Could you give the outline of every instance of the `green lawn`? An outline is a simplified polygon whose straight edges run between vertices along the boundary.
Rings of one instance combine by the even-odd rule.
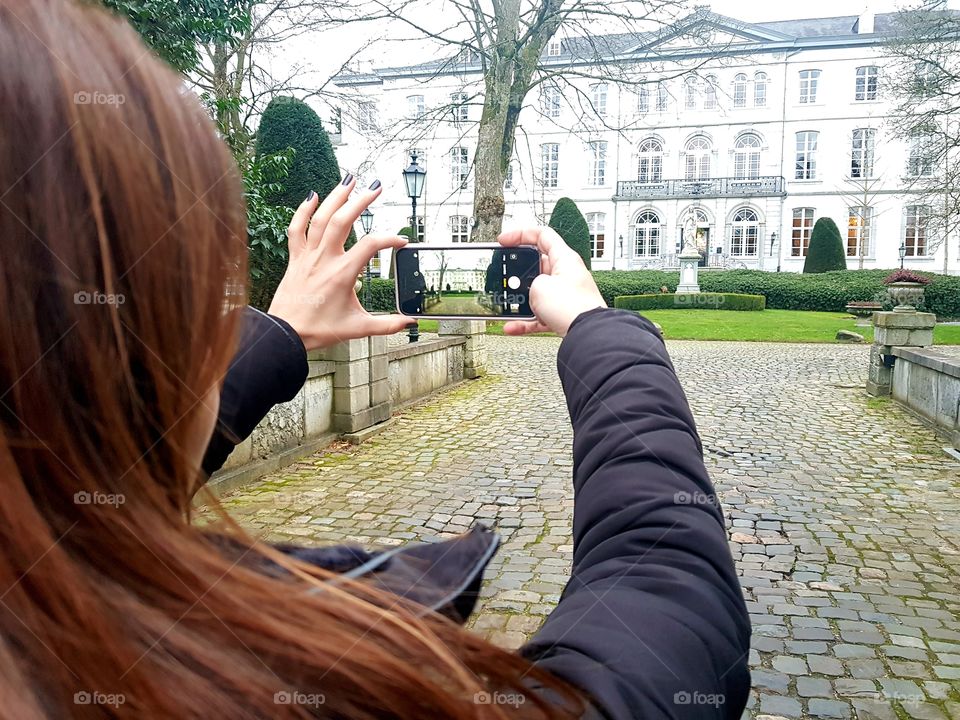
[[[851,330],[865,336],[867,343],[873,340],[873,327],[858,327],[855,320],[847,314],[778,310],[767,310],[760,312],[744,312],[713,310],[651,310],[640,314],[660,324],[666,339],[834,343],[836,332],[841,329]],[[960,326],[939,326],[935,330],[935,345],[960,345]],[[420,329],[425,332],[437,332],[437,320],[420,321]],[[488,322],[488,334],[502,335],[503,322]]]

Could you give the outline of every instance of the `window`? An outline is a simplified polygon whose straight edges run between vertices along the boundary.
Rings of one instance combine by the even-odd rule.
[[[663,147],[659,140],[650,138],[640,144],[638,156],[638,181],[642,183],[660,183],[663,179]]]
[[[912,177],[928,177],[933,175],[934,140],[932,135],[920,132],[915,132],[910,139],[908,166],[908,175]]]
[[[640,213],[635,224],[635,232],[634,255],[638,257],[659,257],[661,244],[661,221],[656,212],[648,210]]]
[[[601,117],[607,115],[607,108],[608,86],[605,82],[591,86],[591,98],[593,109]]]
[[[588,184],[594,186],[602,186],[606,184],[606,168],[608,143],[604,141],[589,142],[590,162],[590,167]]]
[[[561,97],[560,88],[553,86],[548,86],[543,89],[542,96],[542,108],[543,112],[547,117],[556,118],[560,116],[561,106]]]
[[[689,181],[705,180],[711,178],[712,146],[707,137],[699,136],[690,140],[686,146],[685,179]]]
[[[741,73],[734,78],[733,93],[734,107],[739,108],[747,107],[747,75]]]
[[[449,221],[451,233],[451,242],[456,243],[464,243],[469,242],[469,217],[460,215],[450,217]]]
[[[685,108],[688,110],[694,110],[697,108],[698,94],[698,80],[694,77],[687,77],[684,84],[685,92]]]
[[[730,252],[732,256],[756,256],[758,251],[759,233],[759,219],[757,213],[749,208],[742,208],[735,213],[732,225]]]
[[[414,95],[407,98],[408,104],[408,113],[410,118],[415,119],[419,119],[425,117],[425,104],[423,95]]]
[[[556,188],[558,184],[559,156],[559,144],[553,143],[549,143],[541,145],[541,181],[543,186],[549,188]]]
[[[797,133],[796,138],[796,160],[795,179],[800,180],[811,180],[816,178],[817,162],[818,132],[807,131]]]
[[[798,208],[793,211],[792,238],[791,257],[806,257],[808,250],[813,227],[815,210],[812,208]]]
[[[425,219],[422,215],[418,215],[415,233],[415,238],[413,238],[413,242],[423,242],[425,238]],[[413,228],[413,218],[408,215],[407,222],[407,226]]]
[[[708,110],[716,109],[718,105],[717,98],[717,78],[714,76],[707,76],[705,83],[705,89],[704,108]]]
[[[754,180],[759,178],[760,170],[761,150],[762,144],[760,138],[756,135],[748,133],[739,137],[736,141],[734,155],[734,176],[736,180]]]
[[[878,95],[879,73],[878,67],[874,66],[858,68],[856,72],[856,80],[855,99],[858,101],[872,101],[877,100]]]
[[[921,97],[932,95],[937,93],[939,89],[941,78],[941,72],[939,66],[934,62],[922,60],[915,63],[914,74],[914,85],[916,94]]]
[[[656,110],[659,112],[664,112],[667,110],[668,106],[669,93],[665,82],[661,81],[657,83],[657,89]]]
[[[362,132],[367,132],[375,130],[377,126],[376,105],[373,101],[364,101],[359,104],[359,130]]]
[[[866,206],[849,207],[849,216],[847,246],[847,256],[854,257],[867,257],[871,255],[871,231],[873,222],[874,208]]]
[[[458,92],[451,95],[451,107],[452,123],[459,124],[469,121],[469,114],[468,97],[466,93]]]
[[[874,169],[875,141],[876,131],[872,129],[858,129],[853,131],[851,155],[851,178],[858,179],[868,179],[873,177]]]
[[[800,95],[799,100],[800,104],[813,104],[817,102],[817,94],[819,82],[821,75],[821,70],[804,70],[800,72]]]
[[[470,167],[468,149],[465,147],[457,147],[451,148],[451,177],[453,189],[465,189],[467,186]]]
[[[755,74],[754,87],[754,103],[755,107],[766,107],[767,103],[768,75],[764,72],[758,72]]]
[[[591,258],[598,259],[602,258],[604,254],[605,236],[605,227],[606,213],[587,213],[586,218],[590,233],[591,247]]]
[[[562,51],[562,41],[558,38],[551,38],[548,44],[547,53],[548,57],[557,57],[561,55]]]
[[[650,89],[646,86],[641,86],[638,92],[638,113],[645,114],[650,111]]]
[[[927,233],[930,215],[930,207],[923,205],[906,206],[906,219],[904,243],[907,257],[922,257],[927,255]]]

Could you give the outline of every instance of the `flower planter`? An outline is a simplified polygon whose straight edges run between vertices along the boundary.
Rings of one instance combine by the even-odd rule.
[[[894,312],[916,312],[917,306],[924,300],[924,292],[925,284],[917,282],[894,282],[887,285],[888,291],[895,305]]]

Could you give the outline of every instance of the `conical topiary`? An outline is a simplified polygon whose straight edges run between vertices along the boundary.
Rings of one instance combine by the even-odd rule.
[[[803,271],[805,273],[820,273],[847,269],[846,256],[840,232],[836,224],[832,219],[824,217],[817,220],[814,226]]]
[[[565,242],[581,256],[587,268],[591,268],[591,247],[589,227],[584,217],[576,205],[571,199],[565,197],[558,200],[551,214],[549,225],[563,238]]]

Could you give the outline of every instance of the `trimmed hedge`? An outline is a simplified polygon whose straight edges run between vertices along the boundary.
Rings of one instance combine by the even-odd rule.
[[[556,203],[551,213],[549,226],[555,230],[570,247],[580,255],[587,268],[591,269],[591,250],[590,231],[587,222],[574,201],[566,197],[562,197]]]
[[[832,271],[847,270],[846,254],[840,232],[836,224],[831,218],[821,217],[816,222],[813,228],[803,271],[804,274],[814,274]]]
[[[807,275],[750,270],[704,271],[699,274],[699,283],[703,293],[727,293],[765,296],[766,308],[844,313],[849,301],[879,301],[887,308],[893,307],[882,281],[892,271],[888,270],[840,271]],[[593,276],[607,304],[614,307],[617,296],[656,294],[665,286],[672,294],[677,289],[679,273],[648,270],[635,271],[596,271]],[[924,310],[935,313],[941,319],[960,318],[960,277],[922,273],[933,280],[926,288]],[[376,300],[375,311],[395,312],[393,281],[388,279],[373,279],[372,294]]]
[[[765,309],[765,298],[761,295],[755,295],[724,293],[688,293],[684,294],[660,293],[616,297],[614,303],[615,308],[639,311],[661,309],[707,309],[737,311],[761,311]]]

